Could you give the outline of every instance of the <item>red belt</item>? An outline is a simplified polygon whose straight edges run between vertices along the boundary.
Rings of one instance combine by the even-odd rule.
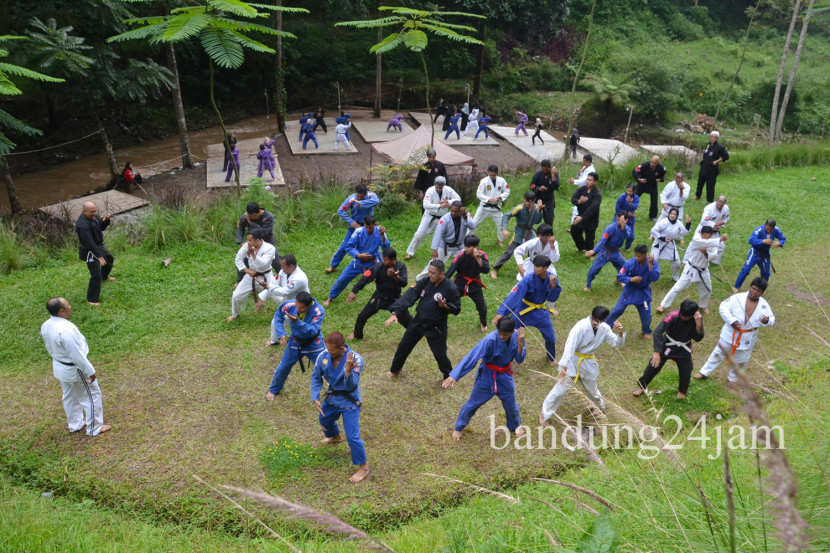
[[[494,393],[497,393],[497,388],[496,377],[495,373],[513,375],[513,371],[511,369],[512,364],[507,364],[509,365],[503,367],[497,366],[493,364],[485,362],[484,366],[494,372]]]
[[[462,275],[457,275],[466,281],[464,292],[461,297],[468,295],[468,291],[470,283],[475,283],[479,284],[482,288],[486,288],[486,287],[479,277],[469,277]]]

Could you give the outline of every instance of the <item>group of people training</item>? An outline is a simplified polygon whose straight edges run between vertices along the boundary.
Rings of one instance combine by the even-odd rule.
[[[308,112],[303,112],[300,117],[299,122],[299,136],[298,140],[302,143],[302,149],[306,150],[309,142],[313,143],[316,149],[320,148],[316,136],[317,127],[322,127],[324,133],[327,134],[327,126],[324,118],[325,114],[325,110],[321,105],[314,113]],[[339,143],[343,143],[346,150],[351,150],[350,131],[352,125],[351,120],[351,114],[341,111],[339,116],[335,120],[336,125],[334,130],[335,134],[334,150],[339,150]]]
[[[460,140],[462,131],[465,136],[471,136],[476,140],[483,131],[486,140],[489,136],[489,129],[488,125],[493,118],[483,110],[476,107],[471,108],[468,102],[464,103],[462,108],[460,109],[454,104],[447,103],[442,97],[439,101],[433,120],[435,122],[443,116],[442,130],[445,132],[444,137],[445,141],[455,132],[456,139]]]
[[[495,395],[503,402],[509,430],[523,435],[512,372],[527,358],[526,327],[540,331],[548,364],[558,367],[558,379],[540,407],[539,424],[549,424],[568,390],[578,384],[601,412],[606,406],[598,386],[599,366],[595,354],[603,343],[621,349],[627,338],[619,319],[632,304],[640,315],[642,336],[653,341],[654,351],[633,395],[642,395],[668,360],[674,360],[679,370],[678,398],[686,398],[692,372],[692,343],[704,337],[703,321],[711,294],[709,263],[719,263],[728,236],[721,231],[731,218],[725,195],[708,204],[681,261],[679,248],[691,230],[691,216],[682,212],[689,190],[681,173],[661,193],[662,212],[650,232],[653,245],[637,244],[632,258],[624,259],[634,242],[635,213],[641,201],[633,183],[617,198],[614,217],[594,244],[602,196],[591,158],[585,155],[581,171],[567,182],[578,187],[570,199],[574,207],[569,231],[577,248],[593,260],[587,276],[586,293],[605,265],[611,263],[622,292],[613,310],[599,305],[572,327],[557,363],[556,336],[552,321],[562,289],[554,266],[561,254],[552,228],[556,190],[560,189],[559,172],[546,159],[534,175],[521,203],[506,211],[502,210],[511,188],[493,164],[476,189],[478,207],[472,215],[447,182],[446,169],[431,149],[414,182],[424,213],[405,254],[409,261],[432,231],[431,259],[411,284],[406,264],[398,259],[387,231],[373,216],[380,198],[361,183],[342,203],[337,212],[348,228],[324,273],[334,273],[350,257],[321,304],[312,296],[308,277],[293,254],[280,255],[274,237],[274,215],[252,202],[237,222],[236,285],[232,294],[230,322],[238,317],[248,297],[255,293],[257,312],[271,299],[277,304],[265,344],[285,348],[265,395],[272,402],[282,391],[294,365],[311,368],[310,391],[327,443],[344,442],[337,423],[341,416],[353,463],[359,467],[349,480],[357,483],[370,473],[364,444],[360,436],[360,378],[366,366],[363,357],[349,347],[342,332],[322,332],[327,307],[352,284],[346,303],[352,304],[363,289],[374,282],[374,291],[358,315],[348,341],[363,339],[366,322],[381,310],[389,313],[385,327],[397,323],[406,328],[386,371],[389,379],[398,378],[415,346],[425,337],[441,374],[442,387],[449,388],[477,366],[475,387],[458,415],[453,436],[458,441],[476,410]],[[772,218],[751,232],[748,257],[733,288],[734,295],[720,303],[719,312],[724,322],[717,345],[695,378],[707,378],[725,360],[732,364],[727,383],[734,386],[748,362],[760,327],[774,325],[775,317],[763,296],[772,270],[770,250],[783,246],[786,239]],[[51,317],[42,327],[42,335],[53,360],[54,373],[64,388],[64,405],[71,432],[85,428],[89,436],[106,431],[96,373],[87,358],[88,345],[76,327],[68,321],[72,310],[65,298],[52,298],[46,305]],[[447,354],[448,318],[460,314],[463,297],[469,297],[477,309],[481,333],[488,332],[488,307],[484,297],[483,274],[495,279],[512,254],[516,267],[516,283],[500,303],[492,320],[494,328],[454,367]],[[77,224],[81,259],[86,261],[91,275],[87,300],[97,306],[102,280],[108,279],[114,260],[102,241],[111,217],[98,218],[95,203],[87,202]],[[678,294],[693,282],[699,286],[699,302],[686,299],[651,331],[652,284],[660,278],[659,261],[669,261],[675,283],[657,309],[661,313],[670,307]],[[475,232],[488,218],[495,223],[497,243],[507,251],[492,265]],[[634,174],[661,182],[666,171],[655,157],[634,170]],[[752,280],[748,293],[739,289],[755,264],[762,275]],[[507,228],[515,218],[512,234]]]
[[[228,132],[226,138],[224,145],[225,152],[222,171],[226,173],[225,182],[230,182],[235,173],[238,176],[240,169],[240,152],[238,146],[238,140],[234,132]],[[275,181],[276,155],[274,147],[275,143],[274,139],[270,137],[265,137],[262,143],[260,143],[256,157],[258,161],[257,177],[262,178],[266,170],[271,176],[271,181]]]

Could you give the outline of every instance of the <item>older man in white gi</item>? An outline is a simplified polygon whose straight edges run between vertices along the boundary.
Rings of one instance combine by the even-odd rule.
[[[479,184],[477,190],[476,195],[480,203],[473,219],[474,224],[474,228],[480,225],[486,218],[490,218],[496,226],[497,236],[497,243],[499,247],[503,247],[502,236],[503,227],[502,222],[503,217],[502,210],[502,202],[506,200],[510,193],[509,187],[504,178],[498,176],[498,166],[491,164],[488,168],[488,176],[482,179]]]
[[[446,177],[439,176],[434,179],[434,184],[424,193],[423,204],[424,211],[420,224],[407,248],[405,260],[411,259],[425,238],[434,231],[440,218],[448,212],[452,203],[461,199],[458,193],[446,184]]]
[[[261,291],[277,286],[277,282],[272,272],[271,264],[276,253],[275,247],[264,240],[264,232],[258,228],[254,228],[247,234],[247,241],[243,243],[236,255],[235,262],[237,269],[244,272],[244,276],[239,282],[233,293],[231,303],[232,313],[226,321],[230,322],[238,317],[242,307],[250,295],[257,292],[257,285]]]
[[[726,203],[727,199],[725,195],[720,195],[715,202],[711,203],[704,208],[701,220],[696,230],[698,234],[703,226],[711,226],[713,229],[713,238],[720,238],[723,227],[728,223],[730,216],[730,211],[729,207]],[[725,249],[725,244],[720,241],[718,251],[714,256],[710,256],[709,262],[712,264],[719,264]]]
[[[678,209],[678,221],[684,221],[684,206],[690,194],[690,186],[685,181],[685,175],[679,171],[675,176],[675,180],[667,184],[661,193],[660,199],[662,206],[662,211],[658,219],[668,218],[668,212],[673,208]]]

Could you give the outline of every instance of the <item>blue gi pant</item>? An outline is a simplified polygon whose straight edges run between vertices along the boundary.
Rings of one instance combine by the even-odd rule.
[[[357,261],[353,261],[346,266],[332,287],[329,293],[329,298],[333,299],[340,295],[343,291],[355,277],[363,274],[364,270],[361,264]]]
[[[519,327],[534,327],[538,329],[544,339],[547,356],[550,361],[555,361],[555,353],[556,337],[549,311],[540,309],[535,309],[523,315],[514,312],[514,319]]]
[[[734,287],[740,289],[744,281],[754,266],[758,264],[760,271],[760,276],[766,280],[769,280],[771,273],[771,258],[769,255],[765,256],[758,255],[753,248],[749,253],[745,262],[738,276]]]
[[[593,280],[607,263],[611,262],[618,272],[623,267],[625,260],[623,256],[617,251],[610,251],[604,248],[597,256],[589,270],[587,277],[587,283],[586,285],[589,289]]]
[[[355,229],[350,226],[347,230],[344,238],[331,260],[330,265],[333,268],[337,268],[340,263],[347,254],[346,247],[352,235],[356,229]]]
[[[305,137],[303,141],[303,145],[302,148],[305,149],[307,148],[307,143],[312,140],[314,144],[316,148],[319,148],[319,145],[315,135],[313,132],[308,132]]]
[[[304,127],[304,123],[301,123],[301,125],[299,133],[299,141],[302,141],[305,133]]]
[[[325,347],[320,347],[315,344],[302,349],[300,355],[297,347],[287,347],[273,375],[269,391],[275,395],[280,393],[284,386],[286,380],[295,364],[299,361],[300,357],[304,357],[310,361],[310,366],[312,367],[320,353],[324,351]]]
[[[483,131],[485,134],[485,138],[489,138],[489,131],[487,126],[479,126],[479,128],[474,138],[478,138],[478,135]]]
[[[651,334],[652,330],[650,326],[652,321],[652,316],[650,304],[643,302],[632,304],[627,304],[621,296],[620,298],[610,313],[605,322],[610,326],[623,314],[629,305],[633,305],[638,311],[641,323],[641,329],[644,334]]]
[[[630,238],[627,238],[624,246],[626,250],[629,250],[634,240],[634,229],[636,221],[636,217],[632,217],[627,220],[626,226],[631,230],[631,234]]]
[[[360,432],[359,419],[360,409],[357,405],[352,408],[342,408],[333,405],[326,400],[322,403],[322,408],[324,415],[318,415],[319,421],[324,430],[324,435],[328,438],[332,438],[338,436],[340,432],[337,421],[342,414],[343,424],[347,441],[349,445],[353,464],[360,465],[367,462],[364,443],[360,437]]]
[[[471,396],[461,409],[456,422],[455,431],[461,431],[468,425],[470,420],[479,408],[493,397],[498,396],[501,401],[506,414],[507,428],[513,432],[521,423],[519,408],[515,396],[515,386],[512,374],[498,373],[485,367],[479,369]]]
[[[459,128],[457,124],[452,124],[447,130],[445,134],[444,139],[447,139],[452,132],[456,133],[458,139],[460,140],[460,135]]]

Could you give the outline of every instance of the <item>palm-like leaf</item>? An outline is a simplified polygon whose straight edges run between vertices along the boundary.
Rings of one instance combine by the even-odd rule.
[[[341,22],[335,23],[335,27],[343,26],[343,27],[366,28],[373,28],[382,27],[400,24],[407,20],[405,18],[398,16],[391,16],[387,17],[371,20],[361,20]]]
[[[221,67],[235,69],[241,66],[244,61],[244,54],[242,46],[239,43],[237,37],[232,34],[232,32],[225,29],[215,29],[209,28],[200,34],[200,41],[203,48],[212,61]]]
[[[422,52],[426,47],[428,43],[428,38],[425,32],[415,29],[417,30],[411,30],[403,35],[404,37],[404,43],[410,51],[418,52]]]
[[[209,7],[212,11],[215,11],[231,13],[237,16],[251,18],[256,17],[259,15],[256,9],[245,2],[238,0],[206,0]]]
[[[0,62],[0,74],[12,75],[30,79],[43,82],[59,83],[64,82],[65,79],[53,77],[13,64]]]
[[[381,42],[375,45],[370,48],[370,53],[383,54],[394,49],[396,47],[404,41],[403,33],[391,33],[384,38]]]
[[[451,40],[472,44],[476,44],[480,45],[483,44],[479,39],[465,35],[463,35],[445,27],[441,27],[430,24],[420,23],[419,28],[431,30],[435,35],[450,39]]]
[[[167,22],[166,27],[160,38],[161,41],[170,42],[175,42],[187,39],[197,35],[212,22],[213,18],[209,15],[204,13],[180,13],[170,18]]]
[[[390,11],[397,14],[406,15],[421,18],[425,17],[430,16],[432,12],[402,7],[383,6],[379,6],[377,11]]]
[[[248,3],[248,5],[260,10],[277,12],[290,13],[310,13],[306,8],[280,6],[264,4],[256,3]]]

